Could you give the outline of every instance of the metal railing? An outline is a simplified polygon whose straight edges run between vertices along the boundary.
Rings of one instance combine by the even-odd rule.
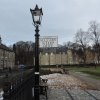
[[[21,76],[20,78],[20,75],[16,77],[11,78],[7,77],[5,78],[3,90],[4,92],[3,96],[3,100],[34,100],[34,97],[32,95],[32,89],[34,86],[34,75],[33,70],[32,72],[27,74],[27,75],[22,76],[24,77]]]

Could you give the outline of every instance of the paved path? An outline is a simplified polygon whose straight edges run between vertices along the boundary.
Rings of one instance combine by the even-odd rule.
[[[47,78],[48,80],[48,87],[49,85],[48,92],[48,100],[100,100],[100,91],[96,90],[92,90],[87,88],[89,86],[83,82],[82,82],[75,77],[71,76],[73,75],[58,74],[50,74],[52,75],[48,75],[41,77],[43,78]],[[44,98],[41,98],[41,100],[45,100],[45,96]]]
[[[95,90],[89,90],[87,91],[79,89],[71,89],[59,88],[61,89],[56,88],[54,89],[49,89],[48,92],[49,90],[48,95],[48,100],[100,100],[100,91],[95,91],[97,90],[93,91]]]
[[[75,73],[71,72],[69,73],[74,76],[87,84],[88,84],[95,88],[96,89],[100,90],[100,80],[95,79],[91,77],[91,75],[80,72],[73,72]]]

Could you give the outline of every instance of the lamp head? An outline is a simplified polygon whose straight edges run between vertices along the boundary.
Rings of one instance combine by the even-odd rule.
[[[30,11],[32,15],[33,22],[35,26],[39,26],[41,23],[43,12],[42,13],[42,8],[40,8],[39,10],[38,5],[36,5],[35,9],[30,9]]]

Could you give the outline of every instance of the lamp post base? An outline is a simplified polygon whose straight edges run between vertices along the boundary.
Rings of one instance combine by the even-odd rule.
[[[40,90],[39,84],[38,86],[34,86],[34,92],[35,90],[34,95],[34,100],[40,100],[40,95],[39,97],[40,93],[39,89]]]
[[[35,75],[34,79],[35,77],[34,82],[35,80],[34,87],[34,100],[40,100],[40,91],[39,80],[39,78],[40,80],[39,75],[40,77],[39,72],[35,72],[34,75]]]

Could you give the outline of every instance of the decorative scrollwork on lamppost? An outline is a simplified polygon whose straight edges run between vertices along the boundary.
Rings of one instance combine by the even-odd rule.
[[[39,66],[40,68],[39,63],[39,35],[40,37],[39,32],[39,26],[41,25],[42,15],[43,15],[42,8],[40,8],[39,10],[38,5],[36,5],[35,9],[30,9],[30,11],[32,15],[33,23],[36,29],[35,30],[36,34],[35,35],[35,67],[34,71],[35,69],[34,74],[34,78],[35,76],[34,81],[35,81],[34,86],[34,98],[35,100],[39,100],[40,99],[39,96],[40,91],[39,82],[39,75],[40,77],[39,72]]]

